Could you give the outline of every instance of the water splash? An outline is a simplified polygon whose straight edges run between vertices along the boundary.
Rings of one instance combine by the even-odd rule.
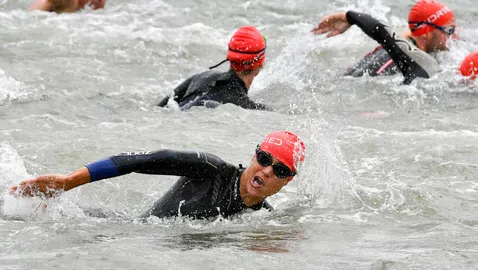
[[[298,184],[298,193],[307,198],[310,203],[322,208],[346,208],[351,206],[361,199],[356,193],[355,188],[355,181],[351,176],[343,157],[335,134],[329,124],[322,120],[308,120],[307,123],[302,123],[302,129],[306,125],[308,130],[314,130],[306,140],[307,145],[306,156],[306,164],[303,168],[300,175],[300,180]]]

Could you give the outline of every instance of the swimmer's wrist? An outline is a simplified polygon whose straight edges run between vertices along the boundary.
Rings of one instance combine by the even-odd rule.
[[[73,172],[66,176],[64,190],[67,191],[76,187],[90,182],[90,174],[87,168],[83,166],[83,168],[77,170]]]

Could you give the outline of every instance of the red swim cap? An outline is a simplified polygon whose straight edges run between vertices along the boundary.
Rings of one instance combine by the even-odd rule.
[[[417,24],[417,22],[427,22],[435,24],[440,26],[444,26],[448,21],[455,17],[454,16],[453,12],[446,6],[433,0],[421,0],[415,4],[410,11],[408,19],[409,23],[409,28],[412,32],[412,36],[420,36],[428,33],[436,29],[432,26],[424,24]]]
[[[229,43],[229,48],[227,56],[227,60],[229,60],[231,64],[231,68],[237,71],[253,70],[263,65],[265,58],[266,41],[260,32],[254,26],[245,26],[238,29],[233,35]]]
[[[475,79],[478,74],[478,52],[474,52],[465,57],[465,58],[461,65],[459,69],[462,75],[465,76],[471,76],[470,79]]]
[[[269,153],[275,157],[280,161],[289,167],[292,171],[297,172],[299,169],[301,164],[305,158],[305,144],[294,134],[290,132],[284,131],[269,133],[259,147],[260,149]]]

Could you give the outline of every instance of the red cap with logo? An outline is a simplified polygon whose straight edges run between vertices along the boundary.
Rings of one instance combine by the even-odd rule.
[[[297,135],[287,131],[280,131],[268,134],[263,142],[259,146],[260,149],[269,153],[275,157],[280,161],[289,167],[292,171],[297,172],[305,158],[305,144],[299,139]]]
[[[467,77],[470,76],[470,79],[474,79],[477,77],[478,73],[478,52],[473,52],[467,56],[461,64],[460,68],[459,69],[462,75]]]
[[[265,60],[265,56],[266,42],[263,36],[255,26],[245,26],[240,28],[235,32],[230,40],[227,58],[231,64],[231,68],[237,71],[241,71],[252,70],[262,66]]]
[[[439,26],[443,26],[450,20],[455,17],[453,13],[447,6],[433,0],[421,0],[415,4],[410,11],[408,19],[409,23],[409,28],[412,32],[412,36],[420,36],[429,33],[435,29],[432,25],[423,24],[423,22],[426,22],[438,25]]]

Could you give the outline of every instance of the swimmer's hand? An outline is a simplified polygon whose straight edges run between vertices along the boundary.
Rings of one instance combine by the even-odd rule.
[[[90,182],[90,175],[88,170],[86,167],[77,170],[69,175],[56,174],[44,175],[31,179],[23,181],[18,185],[11,188],[9,193],[11,195],[23,197],[29,197],[40,196],[53,197],[59,194],[63,191],[67,191],[73,188],[86,183]]]
[[[44,175],[29,180],[23,181],[17,186],[12,187],[10,190],[11,195],[26,197],[40,196],[53,197],[61,191],[67,190],[68,176],[66,175]]]
[[[311,32],[318,35],[328,33],[327,36],[329,38],[343,33],[351,27],[346,17],[346,13],[342,12],[341,13],[337,13],[324,17],[320,22],[317,27],[313,28]]]

